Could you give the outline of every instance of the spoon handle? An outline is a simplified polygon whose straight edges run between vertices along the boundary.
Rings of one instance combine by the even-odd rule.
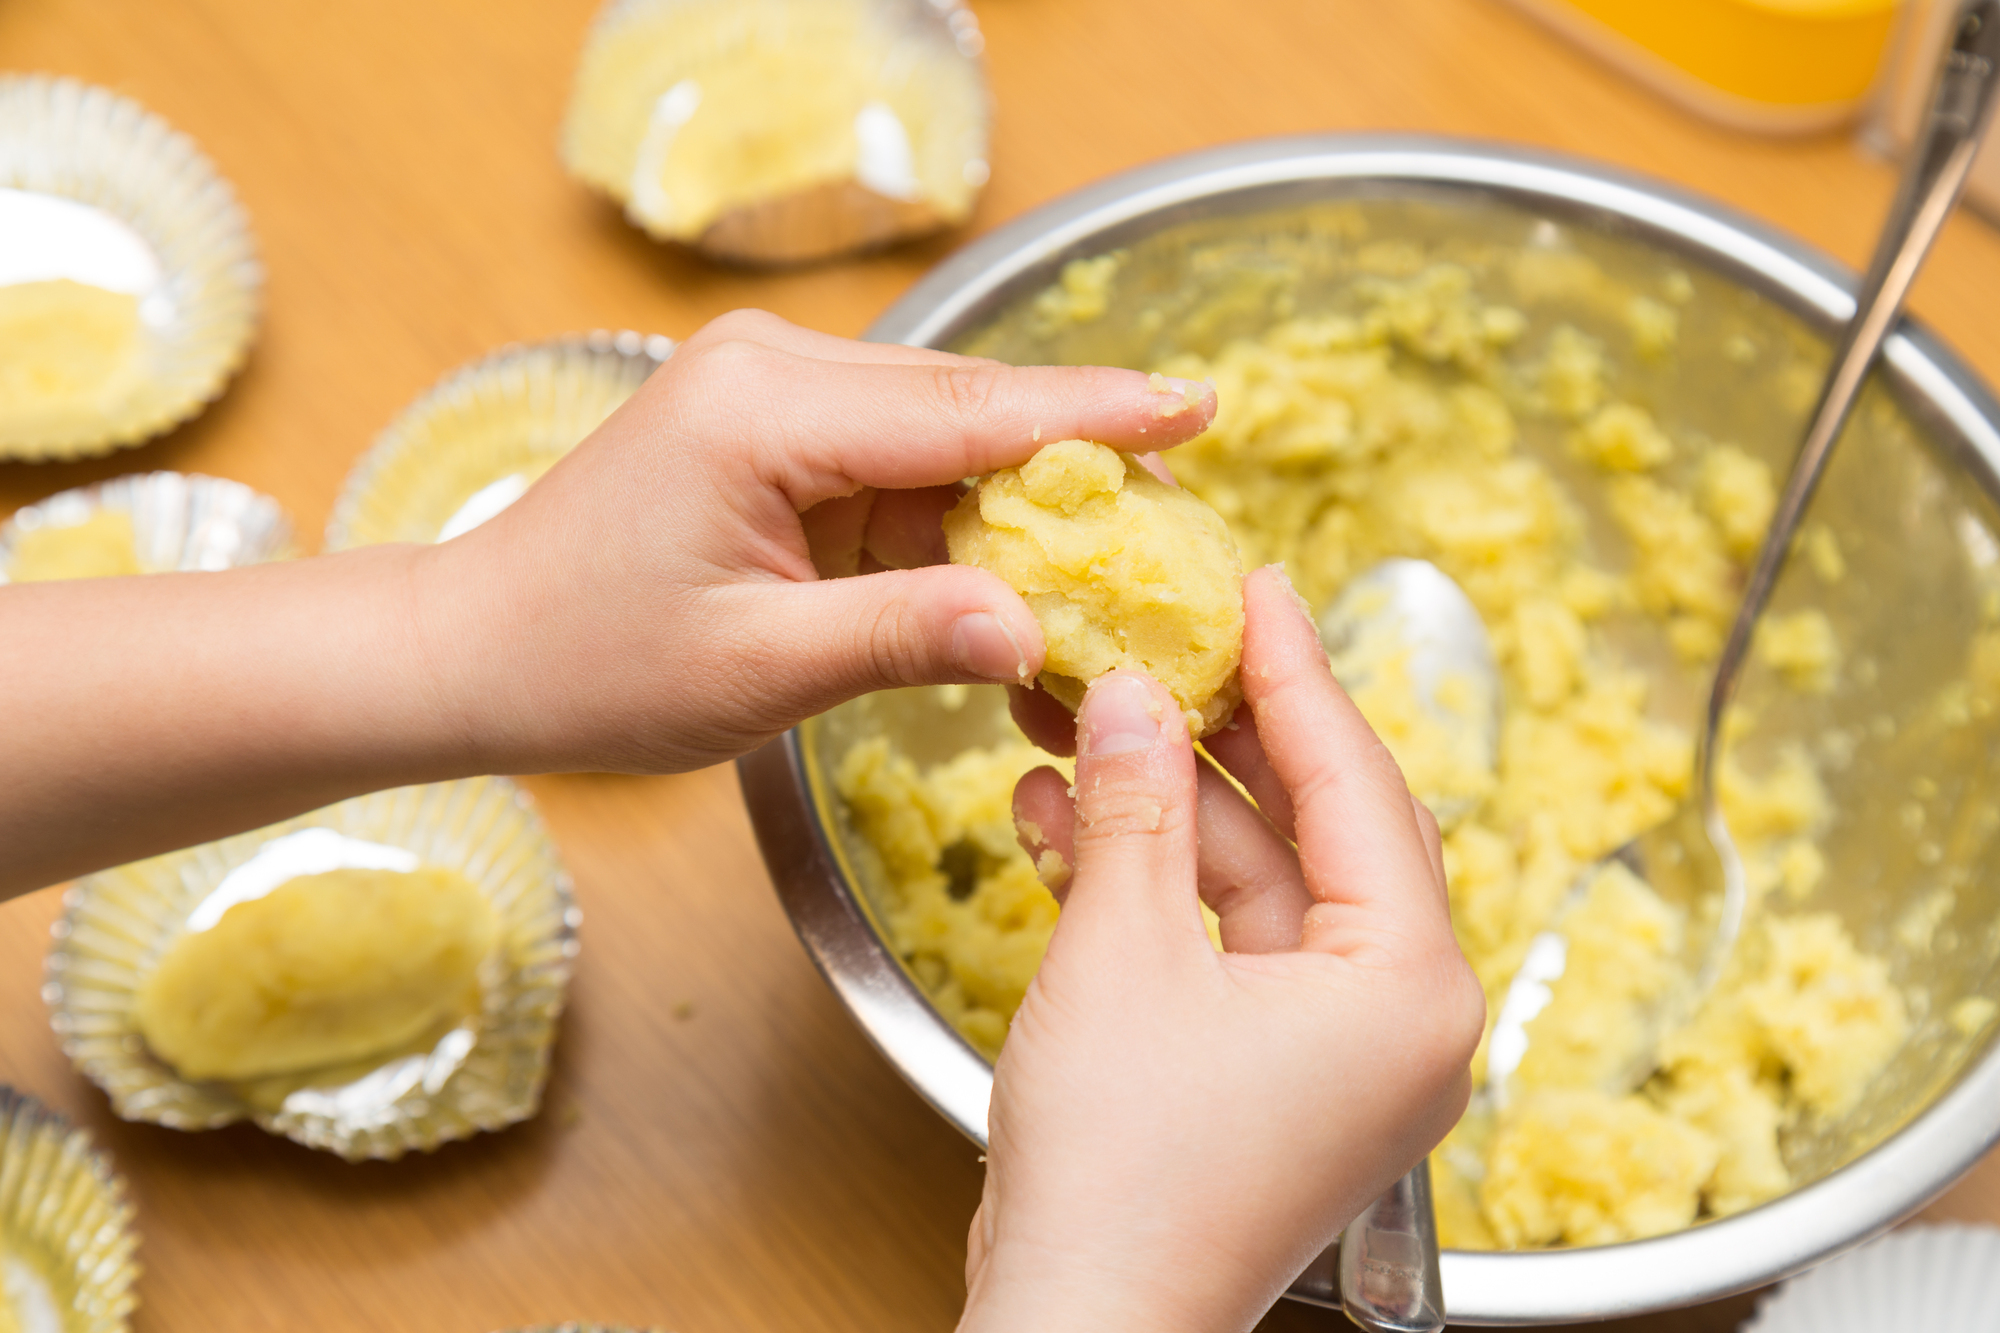
[[[1795,531],[1878,352],[1896,322],[1909,289],[1942,225],[1952,212],[1989,123],[1995,103],[1996,74],[2000,72],[2000,0],[1960,0],[1952,40],[1938,67],[1925,125],[1908,158],[1897,193],[1818,404],[1802,442],[1720,658],[1709,701],[1700,770],[1704,791],[1712,791],[1713,742],[1750,647],[1753,631],[1787,555]]]
[[[1427,1159],[1421,1162],[1367,1207],[1344,1230],[1339,1247],[1339,1283],[1342,1308],[1350,1319],[1369,1333],[1436,1333],[1445,1326],[1445,1313]]]

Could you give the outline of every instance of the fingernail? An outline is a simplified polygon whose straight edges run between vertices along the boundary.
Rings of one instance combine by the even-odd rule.
[[[1112,674],[1100,678],[1090,686],[1081,709],[1086,751],[1093,756],[1115,755],[1151,748],[1161,736],[1160,710],[1151,692],[1140,678],[1128,675]]]
[[[1005,622],[991,612],[980,611],[962,615],[953,625],[951,651],[954,663],[961,671],[991,680],[1020,684],[1029,678],[1028,665],[1018,643]]]
[[[1150,391],[1168,400],[1156,406],[1156,415],[1162,418],[1171,418],[1198,409],[1212,387],[1205,381],[1196,381],[1153,373],[1147,378]]]

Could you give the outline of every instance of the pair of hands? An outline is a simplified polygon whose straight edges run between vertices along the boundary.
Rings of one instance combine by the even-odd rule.
[[[688,341],[606,424],[497,519],[444,545],[380,547],[242,570],[1,587],[0,896],[278,820],[364,791],[490,772],[686,770],[734,757],[845,698],[894,685],[1031,680],[1043,663],[1042,635],[1021,599],[989,572],[945,564],[940,521],[961,479],[1027,460],[1039,441],[1081,436],[1141,452],[1178,444],[1213,418],[1212,394],[1187,412],[1182,385],[1112,368],[1012,368],[922,350],[849,343],[746,312],[717,320]],[[1481,1001],[1449,932],[1435,835],[1388,756],[1332,680],[1314,634],[1273,570],[1248,580],[1244,726],[1207,746],[1255,794],[1261,814],[1197,760],[1168,696],[1142,676],[1109,676],[1086,697],[1075,806],[1052,773],[1030,775],[1020,805],[1075,868],[1067,908],[996,1073],[988,1189],[973,1231],[967,1328],[1246,1326],[1359,1206],[1418,1158],[1459,1114]],[[1198,893],[1220,913],[1227,956],[1211,951],[1194,905]],[[1076,724],[1044,714],[1028,725],[1057,746]]]
[[[1190,413],[1177,383],[1155,392],[1144,375],[1115,369],[1015,368],[922,350],[848,342],[745,311],[715,321],[686,341],[629,401],[505,513],[440,545],[388,545],[240,570],[0,587],[0,898],[159,852],[251,829],[367,791],[477,774],[591,770],[675,772],[729,760],[842,699],[902,684],[1031,680],[1043,663],[1042,634],[1021,599],[989,572],[946,565],[939,521],[963,478],[1026,460],[1039,439],[1085,436],[1137,449],[1173,444],[1204,427],[1214,398]]]
[[[1074,721],[1041,693],[1016,697],[1023,726],[1050,750],[1079,749],[1074,800],[1053,768],[1028,775],[1016,811],[1074,868],[1061,921],[996,1070],[987,1189],[969,1240],[967,1328],[1247,1328],[1358,1209],[1422,1157],[1462,1113],[1484,1001],[1450,931],[1437,827],[1330,672],[1315,631],[1279,569],[1246,581],[1245,708],[1206,748],[1257,799],[1255,807],[1195,751],[1170,696],[1146,676],[1118,672],[1095,683]],[[503,517],[439,552],[487,565],[515,557],[536,636],[521,660],[520,686],[559,705],[523,743],[606,767],[686,768],[740,754],[813,713],[872,688],[964,681],[1030,682],[1042,664],[1041,632],[1017,595],[986,571],[945,564],[940,522],[960,479],[1024,461],[1040,440],[1082,437],[1147,452],[1199,433],[1214,415],[1212,395],[1187,414],[1178,382],[1159,394],[1138,373],[1107,369],[1017,369],[919,350],[847,342],[739,313],[691,338],[622,412]],[[1218,912],[1226,954],[1213,952],[1195,903]]]

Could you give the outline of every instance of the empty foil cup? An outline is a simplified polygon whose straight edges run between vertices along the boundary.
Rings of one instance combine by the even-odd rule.
[[[0,1325],[28,1333],[124,1333],[137,1300],[132,1289],[139,1271],[135,1256],[138,1240],[124,1182],[114,1173],[107,1157],[92,1147],[88,1135],[31,1097],[0,1085]]]
[[[43,987],[57,1037],[78,1069],[107,1092],[119,1116],[191,1131],[250,1119],[271,1133],[354,1160],[392,1158],[530,1118],[537,1109],[578,940],[579,917],[570,881],[525,794],[505,778],[489,777],[375,792],[259,830],[85,877],[67,892]],[[138,993],[169,947],[190,931],[204,928],[236,902],[256,897],[291,876],[347,867],[414,870],[423,864],[459,871],[485,895],[497,918],[497,945],[479,969],[476,1002],[397,1048],[335,1067],[237,1082],[187,1080],[147,1048],[135,1015]]]
[[[191,417],[217,396],[244,359],[255,328],[262,275],[244,212],[229,186],[191,140],[126,97],[67,78],[0,75],[0,459],[71,459],[138,443]]]
[[[562,137],[562,157],[570,172],[623,204],[630,219],[658,240],[679,242],[715,257],[750,263],[796,263],[866,249],[964,222],[988,176],[990,98],[980,60],[983,40],[970,10],[948,0],[611,0],[587,36]]]
[[[327,551],[387,542],[436,542],[457,536],[500,512],[625,401],[673,351],[672,341],[660,335],[598,332],[508,347],[450,373],[396,417],[352,471],[333,510],[324,544]]]

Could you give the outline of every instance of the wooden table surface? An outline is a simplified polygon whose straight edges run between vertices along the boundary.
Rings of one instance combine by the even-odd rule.
[[[503,342],[601,326],[685,335],[724,310],[753,304],[834,333],[854,334],[964,237],[1109,172],[1180,150],[1255,135],[1329,129],[1409,129],[1486,136],[1571,150],[1666,176],[1788,228],[1853,264],[1863,257],[1890,190],[1891,172],[1838,137],[1761,141],[1709,127],[1625,83],[1495,0],[977,0],[999,107],[991,182],[969,232],[857,262],[777,275],[727,271],[651,244],[558,170],[554,138],[591,0],[9,0],[0,6],[0,69],[58,71],[128,92],[194,136],[241,192],[268,265],[266,321],[246,371],[206,416],[143,449],[80,465],[0,465],[0,515],[56,491],[129,470],[168,468],[230,476],[278,497],[312,545],[346,471],[389,417],[446,370]],[[473,1332],[572,1318],[660,1325],[680,1332],[945,1329],[962,1299],[963,1237],[981,1182],[976,1154],[905,1088],[851,1025],[792,938],[752,844],[732,773],[727,768],[653,780],[573,775],[529,782],[580,886],[585,946],[543,1113],[534,1123],[399,1163],[348,1166],[242,1127],[196,1136],[119,1123],[55,1049],[37,991],[54,892],[0,907],[0,1076],[88,1124],[130,1177],[144,1233],[139,1331],[274,1329]],[[2000,236],[1963,216],[1949,227],[1913,304],[1986,375],[2000,380]],[[2000,1222],[2000,1161],[1989,1159],[1932,1213]],[[1745,1297],[1623,1327],[1730,1330],[1752,1304]],[[1345,1328],[1338,1315],[1281,1304],[1266,1329]]]

